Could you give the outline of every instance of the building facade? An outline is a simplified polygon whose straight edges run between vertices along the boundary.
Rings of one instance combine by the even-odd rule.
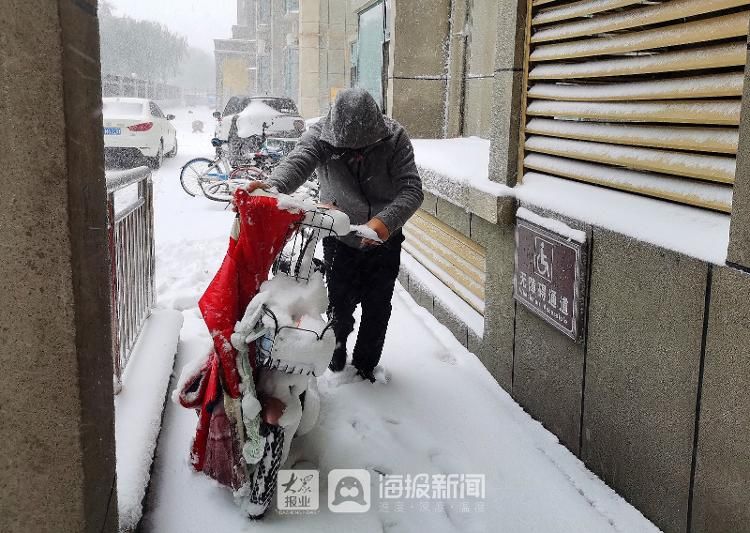
[[[399,0],[366,2],[321,0],[301,9],[302,99],[307,116],[324,114],[338,86],[366,86],[389,114],[406,126],[413,139],[478,137],[444,145],[447,160],[466,160],[477,176],[452,177],[449,163],[442,169],[425,160],[419,140],[415,144],[426,193],[424,206],[407,226],[401,281],[419,303],[439,318],[470,351],[476,353],[501,386],[599,476],[667,533],[750,531],[750,295],[750,80],[746,74],[749,1],[684,2],[673,0],[658,3],[543,0]],[[528,290],[523,254],[538,256],[524,244],[529,226],[557,228],[552,246],[559,255],[578,238],[577,284],[564,303],[545,281],[543,304],[563,319],[575,309],[578,329],[574,339],[521,297]],[[534,283],[537,305],[542,288]],[[480,170],[474,160],[489,161]]]
[[[215,39],[215,48],[217,83],[217,105],[220,109],[232,95],[256,95],[287,96],[299,100],[299,64],[298,25],[300,0],[237,0],[237,24],[233,26],[231,39]]]

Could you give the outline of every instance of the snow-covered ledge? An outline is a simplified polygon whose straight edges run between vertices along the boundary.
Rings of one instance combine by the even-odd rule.
[[[587,184],[537,173],[528,173],[514,191],[520,206],[551,211],[578,221],[611,231],[710,263],[721,265],[725,264],[728,250],[730,219],[728,215]]]
[[[416,161],[422,177],[425,190],[492,223],[499,223],[514,220],[516,205],[543,209],[701,260],[718,265],[726,264],[729,237],[730,217],[724,214],[588,184],[532,172],[525,175],[522,181],[514,188],[490,181],[488,176],[490,141],[475,137],[467,138],[413,140]]]
[[[490,181],[488,173],[490,141],[476,137],[447,139],[416,139],[412,141],[415,152],[415,159],[420,172],[425,190],[492,223],[499,223],[504,215],[503,210],[507,203],[513,196],[513,189],[502,184]]]

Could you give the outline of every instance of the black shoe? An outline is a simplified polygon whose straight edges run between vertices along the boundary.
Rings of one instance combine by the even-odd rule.
[[[357,373],[356,375],[360,377],[364,380],[368,380],[372,383],[376,383],[376,378],[374,374],[374,370],[372,369],[357,369]]]
[[[332,372],[340,372],[345,368],[346,364],[347,357],[347,353],[345,345],[342,346],[337,344],[336,348],[335,348],[333,353],[332,358],[328,366]]]

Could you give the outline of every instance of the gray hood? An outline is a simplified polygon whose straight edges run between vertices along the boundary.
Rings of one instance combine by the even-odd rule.
[[[341,90],[337,95],[334,103],[325,119],[322,119],[320,140],[325,142],[336,148],[359,149],[376,143],[389,135],[382,113],[374,99],[366,90],[358,88]]]

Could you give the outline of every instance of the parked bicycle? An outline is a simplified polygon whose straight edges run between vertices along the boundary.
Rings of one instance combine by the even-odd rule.
[[[267,179],[282,157],[282,152],[267,147],[265,141],[265,123],[259,151],[254,154],[251,160],[251,164],[244,164],[236,166],[231,165],[224,147],[225,142],[217,138],[212,139],[212,144],[216,152],[214,159],[204,158],[196,158],[187,162],[181,170],[180,178],[181,184],[186,193],[194,197],[200,194],[211,200],[223,202],[229,202],[235,190],[251,181]]]

